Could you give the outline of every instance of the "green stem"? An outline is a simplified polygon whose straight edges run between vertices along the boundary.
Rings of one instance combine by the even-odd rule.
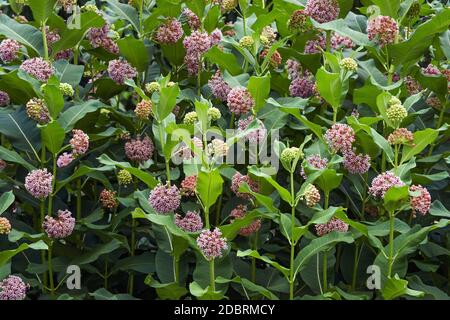
[[[326,292],[328,291],[327,278],[327,269],[328,265],[327,260],[327,253],[326,250],[323,254],[323,287],[323,291]]]
[[[393,212],[389,212],[390,222],[389,244],[389,248],[388,265],[388,278],[390,278],[392,274],[392,269],[394,260],[393,256],[394,252],[394,226],[395,216]]]
[[[331,52],[331,32],[332,31],[328,30],[326,32],[326,48],[327,52]]]
[[[46,23],[44,22],[42,22],[41,26],[42,38],[43,42],[44,56],[45,60],[48,60],[49,58],[48,45],[47,41],[46,28]]]
[[[51,241],[48,247],[48,269],[49,273],[50,287],[51,295],[54,296],[55,294],[55,290],[53,273],[52,262],[52,247],[53,243]]]
[[[251,277],[251,281],[254,283],[256,283],[256,258],[252,257],[252,262]],[[258,236],[258,232],[257,230],[254,234],[253,250],[257,251]]]
[[[205,221],[206,227],[208,230],[212,227],[210,225],[209,212],[209,208],[206,208],[205,206],[204,210],[205,216]]]
[[[351,287],[353,292],[355,290],[356,286],[357,274],[358,268],[359,244],[360,243],[356,243],[355,248],[354,261],[352,279],[352,285]]]
[[[162,125],[162,124],[161,120],[158,124],[159,130],[159,134],[160,142],[163,153],[164,155],[164,143],[165,145],[164,138],[164,129]],[[169,187],[171,183],[170,180],[171,180],[170,173],[170,169],[169,160],[167,159],[165,159],[166,172],[166,176],[167,182]]]
[[[133,217],[132,219],[131,234],[131,257],[134,257],[135,255],[136,234],[136,221]],[[131,295],[133,294],[134,286],[134,274],[131,272],[129,276],[129,294]]]
[[[290,254],[290,268],[289,283],[290,287],[289,294],[290,301],[294,299],[294,271],[295,249],[295,243],[293,240],[294,233],[295,227],[295,207],[294,200],[295,202],[294,184],[294,170],[290,170],[290,176],[291,198],[291,236],[290,243],[291,247]]]
[[[57,167],[56,162],[56,154],[53,154],[53,172],[52,189],[53,191],[55,190],[56,176],[56,171]],[[48,215],[51,216],[52,216],[52,210],[54,193],[52,192],[49,196],[48,209]]]
[[[215,290],[215,278],[214,263],[214,259],[213,259],[209,262],[210,280],[210,286],[212,291],[214,292]]]
[[[106,256],[105,260],[105,264],[104,281],[104,287],[107,291],[108,287],[108,259]]]

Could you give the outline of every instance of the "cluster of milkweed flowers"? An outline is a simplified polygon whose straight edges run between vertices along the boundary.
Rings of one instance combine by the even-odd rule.
[[[271,65],[275,68],[277,68],[282,62],[282,58],[280,54],[276,49],[271,55],[269,60]],[[264,59],[268,55],[270,50],[269,48],[265,48],[265,49],[261,51],[260,56],[261,59]]]
[[[294,31],[301,32],[305,32],[313,28],[309,17],[305,9],[298,9],[293,12],[289,20],[288,21],[288,25],[289,29]]]
[[[50,120],[50,114],[48,109],[43,99],[33,98],[27,102],[26,107],[26,112],[29,118],[30,118],[42,125],[48,123]]]
[[[90,43],[93,48],[98,48],[100,47],[114,54],[119,54],[119,47],[109,35],[110,31],[110,25],[106,24],[102,27],[98,28],[91,28],[88,32],[87,37]]]
[[[239,233],[240,235],[245,236],[247,237],[256,232],[261,228],[261,219],[257,219],[253,221],[250,224],[245,227],[240,228]],[[240,204],[239,204],[231,211],[230,216],[230,217],[235,218],[231,220],[232,223],[235,219],[240,219],[244,218],[247,213],[247,206]]]
[[[59,156],[57,160],[57,165],[59,168],[63,168],[68,166],[73,162],[74,158],[73,154],[71,153],[65,152]]]
[[[110,190],[106,189],[103,189],[99,196],[99,200],[101,203],[103,208],[111,210],[115,209],[119,204],[117,198],[117,192],[115,191]]]
[[[0,235],[5,234],[9,234],[11,230],[12,227],[9,220],[8,219],[4,217],[0,217]]]
[[[341,35],[335,32],[331,38],[331,47],[336,50],[342,48],[346,49],[344,48],[350,49],[354,47],[355,45],[353,41],[349,38]]]
[[[409,190],[414,193],[418,193],[418,195],[410,197],[410,203],[414,217],[417,213],[424,215],[428,213],[430,209],[431,205],[431,196],[428,190],[424,187],[420,185],[414,185],[410,186]]]
[[[186,18],[188,24],[191,29],[195,30],[199,28],[200,28],[201,24],[199,17],[191,10],[190,9],[186,7],[187,8],[183,8],[182,12],[182,16]]]
[[[308,98],[312,97],[316,92],[316,88],[314,79],[311,73],[306,71],[302,74],[298,74],[297,76],[293,78],[289,87],[289,91],[291,96],[295,97]]]
[[[267,131],[262,121],[258,119],[256,119],[257,125],[257,129],[252,129],[253,131],[248,132],[244,137],[244,141],[248,141],[251,143],[262,143],[265,139],[267,135]],[[238,133],[243,132],[248,129],[251,124],[255,121],[255,117],[251,115],[246,118],[240,119],[238,122]]]
[[[143,100],[137,104],[135,110],[136,117],[142,120],[148,120],[151,114],[152,110],[152,101],[150,100]]]
[[[400,178],[390,171],[388,171],[380,174],[372,180],[371,186],[368,191],[371,196],[378,198],[383,198],[385,194],[390,188],[395,187],[401,187],[405,185]]]
[[[132,183],[133,182],[133,178],[131,174],[128,170],[124,169],[123,169],[119,171],[117,175],[117,178],[119,185],[123,185],[126,186]]]
[[[206,32],[201,32],[195,29],[192,33],[183,40],[183,45],[186,50],[186,54],[184,59],[189,75],[196,75],[200,70],[202,62],[200,57],[212,47],[217,42],[216,35],[212,37]],[[219,41],[220,41],[221,36],[220,34]]]
[[[305,13],[313,19],[320,23],[328,22],[334,20],[339,16],[340,8],[337,0],[308,0],[305,9]]]
[[[217,139],[214,139],[208,144],[207,149],[208,154],[212,157],[222,157],[227,155],[229,148],[226,142],[220,139],[215,138]]]
[[[353,150],[349,150],[345,152],[344,153],[344,160],[343,164],[345,169],[349,171],[352,174],[363,174],[369,171],[370,167],[370,163],[371,159],[369,155],[365,154],[358,154]]]
[[[367,32],[369,40],[373,41],[383,47],[390,44],[394,43],[398,35],[399,31],[398,25],[396,21],[392,18],[388,16],[378,16],[369,20],[367,27]]]
[[[230,111],[238,115],[245,114],[249,112],[254,106],[255,102],[252,96],[249,91],[245,88],[241,87],[236,87],[231,89],[227,97],[227,105]]]
[[[328,164],[328,160],[327,158],[323,158],[318,154],[312,154],[314,155],[307,156],[305,160],[308,165],[316,169],[322,169],[326,168]],[[300,172],[302,177],[306,180],[307,176],[303,165]]]
[[[323,236],[334,231],[341,232],[347,232],[349,227],[348,224],[337,218],[333,217],[330,221],[324,224],[319,224],[315,225],[316,232],[318,236]]]
[[[388,142],[392,145],[406,145],[413,146],[414,144],[414,138],[413,133],[406,128],[398,128],[388,136]]]
[[[6,106],[10,104],[10,98],[7,92],[6,92],[0,90],[0,107]]]
[[[52,193],[53,189],[52,182],[54,178],[52,174],[48,172],[46,168],[42,169],[37,169],[32,171],[26,176],[25,181],[25,187],[28,192],[33,196],[38,199],[42,200],[48,197]]]
[[[162,185],[160,184],[153,189],[150,194],[148,200],[151,206],[157,213],[162,214],[167,214],[176,210],[180,205],[181,197],[181,193],[176,185]]]
[[[227,99],[228,95],[231,90],[231,87],[227,84],[223,78],[220,70],[217,70],[216,72],[211,78],[208,82],[208,86],[209,86],[212,92],[215,97],[223,102],[227,101]]]
[[[218,258],[222,256],[224,251],[228,249],[227,240],[222,235],[221,231],[217,227],[213,231],[207,230],[203,230],[197,238],[196,242],[198,246],[207,260],[212,260]]]
[[[388,103],[389,107],[386,111],[387,118],[394,124],[397,128],[408,115],[408,113],[405,107],[404,107],[399,99],[395,97],[392,97]]]
[[[180,191],[182,195],[190,196],[194,196],[196,191],[197,181],[197,177],[196,175],[186,176],[183,180],[182,179]]]
[[[48,237],[52,239],[62,239],[67,237],[71,235],[74,229],[75,225],[75,218],[72,217],[72,213],[68,210],[59,210],[56,218],[46,215],[43,224],[43,228]]]
[[[142,163],[152,158],[154,150],[154,145],[151,139],[147,135],[143,138],[138,136],[134,139],[129,140],[125,144],[125,153],[128,159],[135,162]]]
[[[109,62],[108,69],[108,73],[111,79],[118,84],[123,85],[126,79],[132,79],[137,76],[137,70],[133,67],[125,60],[121,58],[119,59],[112,60]]]
[[[203,223],[202,219],[198,213],[189,210],[183,218],[180,214],[175,214],[175,223],[178,227],[184,231],[189,232],[197,232],[203,229]]]
[[[169,19],[157,29],[154,38],[159,43],[167,45],[170,44],[174,44],[180,40],[184,33],[182,25],[178,20],[172,18]]]
[[[249,187],[252,192],[259,192],[260,188],[259,184],[251,179],[250,176],[246,175],[242,175],[240,172],[236,172],[233,176],[232,178],[232,182],[231,189],[237,196],[243,199],[249,199],[251,198],[251,194],[240,192],[239,189],[244,183],[248,184]]]
[[[54,74],[54,70],[51,64],[42,58],[37,57],[35,58],[27,59],[21,64],[20,69],[34,77],[40,81],[45,82]]]
[[[355,133],[353,129],[349,126],[345,124],[335,123],[331,128],[327,130],[325,135],[325,139],[329,146],[332,151],[336,153],[341,152],[345,153],[347,151],[351,150],[352,145],[355,141]]]
[[[70,144],[72,148],[74,156],[77,156],[85,154],[88,150],[89,146],[89,136],[81,130],[79,129],[73,129],[72,132],[73,136],[71,140],[70,139]]]
[[[19,54],[19,51],[21,47],[19,43],[15,40],[9,39],[4,39],[0,44],[0,58],[3,62],[8,63],[13,61],[17,59]]]
[[[319,35],[317,38],[310,40],[307,41],[305,45],[304,52],[304,53],[308,54],[312,54],[321,53],[323,49],[324,51],[326,48],[326,39],[323,35]]]
[[[27,292],[30,286],[26,284],[19,276],[10,275],[5,279],[0,282],[0,300],[25,300]]]
[[[307,207],[313,207],[320,202],[321,198],[320,192],[319,191],[316,186],[310,184],[306,187],[304,197]]]

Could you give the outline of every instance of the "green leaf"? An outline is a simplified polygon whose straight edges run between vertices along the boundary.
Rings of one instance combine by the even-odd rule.
[[[81,265],[88,264],[97,260],[101,256],[107,254],[109,254],[117,249],[121,246],[122,242],[114,238],[110,242],[103,244],[99,244],[95,246],[86,252],[77,257],[71,261],[71,264]]]
[[[395,19],[398,15],[397,16],[400,6],[400,0],[372,0],[372,2],[380,8],[381,12],[382,15],[389,16]]]
[[[239,250],[237,253],[237,257],[246,257],[248,256],[253,257],[262,261],[270,265],[278,270],[286,277],[288,277],[289,273],[289,269],[281,265],[277,262],[272,260],[268,257],[266,256],[262,256],[255,250],[247,249],[249,250],[241,251]]]
[[[147,273],[145,274],[151,273],[155,271],[155,255],[151,253],[147,252],[140,255],[132,256],[124,258],[118,261],[114,265],[110,272],[112,274],[118,271],[130,271],[130,270],[142,273]]]
[[[42,23],[46,21],[50,16],[53,12],[53,10],[55,6],[56,0],[28,0],[27,3],[28,5],[31,9],[33,14],[33,18],[40,23]]]
[[[0,14],[0,34],[3,35],[7,38],[13,39],[33,50],[37,54],[44,57],[44,51],[43,46],[42,35],[41,31],[29,24],[22,24],[10,18],[4,14]]]
[[[87,102],[70,107],[63,111],[58,120],[58,121],[65,130],[66,132],[71,131],[78,121],[82,119],[88,113],[94,112],[101,108],[105,107],[107,106],[98,100],[89,100]]]
[[[264,178],[267,182],[268,182],[274,187],[275,187],[283,200],[292,205],[292,200],[291,195],[289,191],[283,187],[270,176],[267,174],[263,172],[258,168],[255,166],[250,167],[248,172],[258,177]]]
[[[45,126],[41,128],[42,140],[44,144],[52,154],[56,155],[59,151],[64,143],[65,135],[64,129],[60,125],[57,121],[53,121]]]
[[[45,102],[47,106],[51,116],[53,119],[57,119],[60,113],[64,106],[64,99],[58,85],[48,84],[44,87],[44,96]]]
[[[446,209],[444,205],[438,200],[435,200],[432,204],[429,211],[430,215],[435,216],[439,216],[443,217],[450,218],[450,211]]]
[[[212,291],[212,290],[208,285],[207,287],[203,289],[198,283],[194,281],[195,282],[191,282],[189,286],[189,290],[192,295],[196,297],[200,300],[219,300],[223,299],[223,294],[219,291]]]
[[[18,248],[9,250],[4,250],[0,252],[0,266],[2,266],[8,262],[8,261],[16,255],[25,250],[30,249],[28,248],[35,250],[47,250],[48,248],[47,244],[42,240],[30,244],[24,243],[21,244]]]
[[[385,208],[390,212],[392,212],[397,209],[400,208],[401,204],[408,200],[409,198],[409,187],[407,186],[404,186],[400,187],[392,187],[388,189],[383,198]]]
[[[69,83],[72,87],[76,87],[80,82],[82,78],[84,70],[84,66],[80,65],[71,65],[68,61],[64,60],[57,60],[53,65],[60,83]]]
[[[335,189],[339,187],[343,178],[343,174],[341,173],[337,173],[336,170],[332,169],[326,169],[322,171],[321,175],[317,178],[316,183],[325,193],[328,193]]]
[[[145,46],[143,41],[136,39],[131,36],[128,36],[117,41],[120,50],[120,54],[132,65],[140,72],[143,72],[147,70],[148,64],[150,59],[147,48]]]
[[[164,120],[172,111],[176,104],[177,98],[180,94],[180,90],[177,84],[175,86],[162,88],[160,91],[159,103],[156,105],[155,112],[156,119],[160,122]]]
[[[0,146],[0,159],[2,159],[8,162],[20,164],[28,170],[30,171],[35,169],[35,167],[22,158],[18,153],[12,150],[7,149],[2,146]]]
[[[231,279],[227,279],[222,277],[217,277],[216,279],[216,283],[236,283],[241,285],[251,292],[255,292],[260,294],[268,299],[273,300],[279,300],[279,298],[274,294],[270,291],[264,287],[256,284],[252,282],[247,279],[237,276]]]
[[[96,300],[140,300],[128,294],[114,294],[110,292],[104,288],[101,288],[91,293],[88,294],[93,297]]]
[[[373,59],[369,59],[369,60],[362,61],[358,61],[358,64],[369,74],[371,83],[381,89],[386,91],[390,91],[395,89],[401,86],[402,85],[402,81],[398,81],[394,83],[389,85],[388,83],[387,76],[384,75],[377,67],[374,60]]]
[[[404,146],[401,162],[402,163],[406,162],[414,156],[422,152],[426,147],[430,145],[435,141],[438,136],[438,131],[434,129],[428,128],[423,130],[414,132],[414,146]]]
[[[127,4],[120,3],[119,1],[115,0],[108,0],[107,2],[106,0],[108,7],[109,7],[120,17],[128,21],[139,34],[140,31],[139,14],[135,8]]]
[[[220,174],[218,169],[208,172],[203,171],[203,170],[199,172],[197,179],[197,185],[196,189],[204,207],[208,209],[213,205],[214,205],[218,198],[222,194],[223,186],[223,179]]]
[[[236,56],[231,53],[221,51],[217,46],[214,46],[204,54],[204,57],[212,63],[217,64],[222,70],[226,70],[232,75],[237,75],[243,72],[237,60]]]
[[[0,197],[0,215],[8,209],[14,201],[15,199],[15,197],[12,191],[10,191],[3,193]]]
[[[188,293],[187,289],[185,287],[181,287],[179,284],[174,282],[170,283],[161,283],[156,280],[150,275],[145,279],[145,283],[151,287],[155,288],[157,293],[158,297],[163,300],[179,300]]]
[[[358,45],[367,46],[371,46],[371,42],[369,41],[367,36],[365,33],[349,28],[345,20],[341,19],[337,19],[326,23],[319,23],[313,20],[312,20],[315,27],[324,30],[329,30],[334,31],[339,34],[343,36],[349,37],[352,41]]]
[[[254,111],[257,112],[261,109],[269,95],[270,91],[270,74],[261,77],[255,76],[250,77],[247,87],[252,96],[255,101]]]
[[[407,288],[408,281],[399,278],[398,275],[395,275],[394,278],[390,278],[386,281],[385,285],[381,290],[383,297],[387,300],[391,300],[404,295],[407,295],[415,297],[423,297],[425,293],[421,291],[417,291]]]

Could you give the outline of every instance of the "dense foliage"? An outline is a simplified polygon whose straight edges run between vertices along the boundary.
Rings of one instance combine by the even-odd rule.
[[[77,1],[73,0],[0,0],[0,179],[0,299],[373,299],[448,299],[450,291],[449,166],[450,10],[446,1],[404,0],[186,0]]]

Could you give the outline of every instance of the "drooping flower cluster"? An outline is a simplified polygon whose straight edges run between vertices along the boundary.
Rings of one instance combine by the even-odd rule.
[[[50,116],[49,111],[43,99],[33,98],[27,102],[26,107],[26,112],[29,118],[30,118],[42,125],[48,123],[50,120]]]
[[[282,62],[282,58],[280,54],[277,50],[275,50],[270,57],[269,61],[272,66],[272,67],[277,68]],[[260,57],[261,59],[265,59],[267,55],[268,55],[270,50],[269,48],[265,48],[262,52],[261,50]]]
[[[256,119],[257,125],[257,129],[251,129],[254,131],[251,131],[245,135],[244,139],[249,142],[253,144],[254,143],[262,143],[267,135],[267,131],[262,121],[258,119]],[[243,132],[248,129],[250,125],[254,120],[254,116],[248,116],[247,118],[241,119],[238,122],[238,133]]]
[[[21,64],[20,69],[34,77],[40,81],[45,82],[54,74],[54,70],[50,63],[39,57],[28,59]]]
[[[111,79],[118,84],[123,85],[126,79],[132,79],[137,76],[137,70],[129,64],[126,60],[122,59],[115,59],[117,60],[112,60],[109,62],[108,69],[108,73]]]
[[[339,219],[333,217],[328,223],[315,225],[316,232],[318,236],[323,236],[334,231],[341,232],[347,232],[349,227],[348,224]]]
[[[222,256],[224,251],[228,249],[226,238],[222,237],[221,231],[216,227],[213,231],[207,230],[203,230],[196,240],[198,246],[207,260],[209,261]]]
[[[214,96],[219,99],[223,102],[227,101],[227,97],[230,91],[231,91],[231,87],[227,84],[223,78],[220,70],[217,70],[216,72],[211,78],[208,82],[208,86],[209,86]]]
[[[331,38],[331,47],[335,50],[342,49],[340,48],[345,49],[345,48],[350,49],[354,47],[355,45],[353,41],[349,38],[341,35],[335,32]]]
[[[72,213],[68,210],[59,210],[56,218],[47,215],[43,223],[43,228],[49,238],[56,239],[60,239],[65,238],[71,235],[74,229],[75,225],[75,218],[72,217]]]
[[[195,212],[191,211],[188,211],[184,217],[178,214],[175,215],[175,223],[178,227],[184,231],[189,232],[196,232],[200,231],[203,227],[203,222],[199,214]]]
[[[169,44],[174,44],[180,40],[183,35],[184,31],[183,31],[181,23],[175,19],[169,19],[157,29],[155,36],[155,40],[162,44],[168,45]]]
[[[132,139],[125,143],[125,153],[128,159],[135,162],[142,163],[152,158],[154,150],[154,145],[151,139],[146,135],[142,140],[139,136],[135,138],[137,139]]]
[[[59,156],[57,160],[57,165],[59,168],[63,168],[68,166],[74,159],[73,155],[74,154],[65,152]]]
[[[331,150],[336,153],[340,152],[344,153],[347,151],[351,150],[353,144],[355,140],[355,133],[353,129],[349,126],[345,124],[335,123],[331,128],[326,131],[325,138]]]
[[[301,32],[305,32],[311,29],[312,25],[309,19],[310,19],[306,11],[302,9],[298,9],[300,10],[295,10],[288,21],[288,28],[294,31]]]
[[[101,203],[103,208],[111,210],[116,208],[119,204],[117,198],[116,200],[117,192],[115,191],[109,190],[104,188],[100,194],[99,199]]]
[[[0,282],[0,300],[23,300],[26,298],[26,294],[29,287],[20,277],[12,275],[7,277],[7,278]]]
[[[297,61],[293,59],[288,59],[286,62],[286,68],[288,75],[289,79],[294,79],[300,75],[301,64]]]
[[[365,154],[356,154],[354,150],[349,150],[344,153],[344,160],[343,164],[345,169],[349,171],[352,174],[363,174],[369,171],[370,167],[370,163],[371,159],[369,155]]]
[[[193,11],[186,7],[187,8],[183,8],[182,14],[187,20],[187,22],[190,28],[194,30],[200,28],[201,23],[199,18]]]
[[[412,132],[405,128],[398,128],[388,136],[388,142],[392,145],[407,145],[412,146],[414,143],[414,137]]]
[[[84,154],[88,151],[89,145],[89,136],[81,130],[79,129],[73,129],[72,132],[73,136],[71,140],[70,139],[70,144],[72,148],[73,152],[73,155],[76,157]]]
[[[247,183],[251,191],[255,192],[259,192],[260,187],[258,183],[254,181],[247,175],[243,175],[239,172],[237,172],[233,175],[232,180],[231,190],[237,195],[237,196],[243,199],[249,199],[251,198],[251,194],[245,193],[240,192],[239,189],[244,183]]]
[[[368,21],[367,32],[369,40],[373,41],[383,47],[387,46],[386,45],[394,43],[398,35],[399,31],[397,23],[394,19],[388,16],[378,16]]]
[[[201,57],[204,53],[210,49],[212,45],[210,37],[207,32],[202,32],[195,30],[188,36],[183,40],[183,45],[186,50],[186,54],[184,60],[187,67],[188,73],[191,75],[195,75],[199,72],[201,65]]]
[[[10,104],[10,98],[8,94],[8,93],[5,92],[0,90],[0,107],[6,106]]]
[[[252,96],[249,91],[245,88],[241,87],[236,87],[231,89],[227,97],[227,105],[231,112],[235,113],[237,115],[248,113],[254,106],[255,102]]]
[[[151,192],[148,199],[150,204],[155,211],[160,214],[167,214],[176,210],[180,206],[181,196],[179,189],[174,185],[168,186],[170,185],[157,185]]]
[[[380,174],[372,180],[371,186],[368,191],[371,196],[378,198],[383,198],[385,194],[390,188],[395,187],[400,187],[405,185],[400,178],[395,175],[389,171]]]
[[[327,158],[323,158],[318,154],[314,154],[307,157],[306,156],[306,161],[308,165],[316,169],[322,169],[326,168],[328,164],[328,160]],[[307,176],[303,166],[301,168],[301,175],[306,181],[307,177]]]
[[[151,114],[152,110],[152,101],[150,100],[143,100],[137,104],[135,110],[136,117],[142,120],[148,120]]]
[[[16,40],[8,39],[4,39],[0,44],[0,58],[4,63],[8,63],[13,61],[17,59],[19,54],[20,46],[20,45]]]
[[[311,73],[307,72],[302,73],[304,74],[300,74],[292,80],[290,85],[289,88],[290,95],[294,97],[307,98],[308,98],[312,97],[315,93],[316,89],[315,88],[315,82]]]
[[[180,191],[182,195],[190,196],[194,196],[196,191],[197,181],[197,177],[196,175],[192,175],[184,178],[185,179],[181,182],[181,186]]]
[[[10,222],[7,218],[3,217],[0,217],[0,235],[10,234],[11,228],[12,228]]]
[[[428,190],[424,187],[420,185],[413,185],[409,188],[410,192],[419,193],[417,196],[411,196],[410,199],[410,204],[413,212],[414,218],[417,212],[418,213],[422,215],[426,215],[429,211],[431,206],[431,196]]]
[[[304,50],[304,53],[308,54],[312,54],[321,53],[323,49],[324,51],[326,48],[326,40],[325,36],[321,35],[319,35],[316,39],[310,40],[306,42]]]
[[[304,198],[308,207],[313,207],[320,202],[321,196],[319,190],[314,185],[310,184],[306,187]]]
[[[305,12],[313,19],[320,23],[328,22],[334,20],[339,16],[340,8],[337,0],[308,0],[305,8]]]
[[[261,228],[261,219],[257,219],[253,221],[250,224],[245,227],[240,228],[239,233],[242,237],[243,236],[247,237],[256,232]],[[241,205],[237,205],[231,212],[229,216],[236,219],[240,219],[244,218],[247,213],[247,206],[243,205],[239,204]],[[235,220],[233,219],[230,221],[232,222]]]
[[[92,47],[96,48],[100,47],[114,54],[119,54],[119,48],[110,35],[110,25],[106,23],[103,27],[99,28],[90,28],[87,37]]]
[[[52,183],[53,179],[53,175],[48,172],[46,168],[42,169],[37,169],[32,171],[26,176],[25,181],[25,187],[28,192],[33,196],[41,200],[46,199],[51,192],[52,194],[53,188]]]

